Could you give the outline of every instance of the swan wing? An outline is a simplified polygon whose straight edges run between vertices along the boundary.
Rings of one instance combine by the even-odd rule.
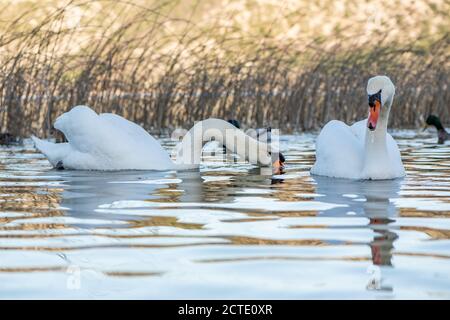
[[[357,123],[351,127],[340,121],[332,120],[325,125],[318,137],[316,143],[316,160],[314,165],[311,170],[311,174],[340,178],[344,178],[359,179],[358,175],[361,171],[362,162],[364,134],[360,131],[360,124]]]
[[[141,127],[117,115],[111,114],[105,114],[97,115],[93,110],[86,106],[78,106],[57,118],[53,127],[63,132],[69,142],[64,146],[58,146],[61,144],[46,145],[44,154],[49,154],[48,150],[65,149],[58,154],[64,153],[63,162],[64,167],[74,169],[112,170],[131,169],[165,170],[173,167],[173,163],[170,159],[169,155],[155,139]],[[39,142],[41,149],[44,144]],[[52,159],[51,164],[56,165]]]
[[[104,113],[99,115],[99,119],[104,122],[108,125],[113,126],[115,130],[120,131],[121,134],[124,135],[124,138],[129,139],[133,141],[144,141],[148,144],[152,144],[152,148],[162,147],[156,139],[152,137],[149,133],[140,126],[135,123],[128,120],[118,115],[110,113]]]
[[[366,119],[357,122],[350,126],[350,129],[357,138],[358,140],[361,144],[362,145],[364,144],[365,136],[365,135],[367,131],[367,121]]]
[[[100,120],[107,124],[104,126],[113,128],[115,133],[119,134],[116,138],[124,143],[129,145],[126,149],[142,159],[149,159],[154,165],[148,164],[150,163],[142,164],[146,167],[150,166],[154,169],[162,168],[166,168],[172,164],[169,154],[161,145],[159,142],[140,126],[118,115],[109,113],[104,113],[99,115]]]

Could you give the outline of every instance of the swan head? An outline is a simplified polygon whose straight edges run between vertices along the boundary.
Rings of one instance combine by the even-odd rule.
[[[280,152],[276,152],[276,153],[269,152],[269,154],[272,158],[272,170],[274,174],[282,174],[284,173],[285,163],[285,159],[284,155]]]
[[[367,124],[369,130],[374,131],[376,128],[378,120],[381,114],[383,118],[387,119],[392,101],[395,91],[395,87],[389,77],[385,76],[376,76],[368,79],[367,89],[369,109],[369,116]]]

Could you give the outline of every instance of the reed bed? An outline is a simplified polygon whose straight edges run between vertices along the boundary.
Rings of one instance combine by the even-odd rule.
[[[442,28],[430,35],[419,33],[415,39],[393,39],[386,33],[354,38],[334,35],[331,41],[324,41],[323,37],[280,37],[272,32],[277,26],[276,21],[258,36],[215,20],[200,24],[194,21],[199,18],[194,8],[187,14],[169,15],[179,3],[172,1],[156,1],[152,7],[133,2],[90,1],[69,1],[39,13],[39,18],[28,24],[36,14],[39,4],[18,12],[0,22],[0,130],[22,138],[33,134],[50,137],[54,134],[52,124],[56,117],[76,105],[85,104],[100,112],[111,112],[119,114],[151,131],[161,132],[179,127],[189,128],[196,121],[210,117],[238,119],[248,127],[270,125],[286,132],[318,129],[331,118],[353,123],[367,114],[366,82],[369,77],[378,74],[388,74],[398,88],[390,120],[391,127],[418,127],[429,113],[438,114],[448,125],[450,120],[450,39],[448,30]],[[73,23],[73,8],[83,8],[98,4],[116,8],[115,18],[84,17]],[[438,10],[445,20],[447,14]]]

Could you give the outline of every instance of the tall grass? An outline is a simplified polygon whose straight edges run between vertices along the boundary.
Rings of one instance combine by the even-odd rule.
[[[87,104],[99,112],[112,112],[122,115],[149,130],[191,126],[196,121],[209,117],[236,118],[248,126],[259,126],[269,124],[284,131],[309,130],[318,128],[331,119],[339,119],[350,123],[367,115],[365,87],[368,78],[377,74],[388,74],[396,84],[397,90],[390,125],[394,127],[412,127],[420,125],[429,112],[438,113],[447,125],[450,120],[450,39],[448,30],[441,30],[432,36],[419,34],[415,40],[392,39],[383,33],[355,39],[333,35],[333,41],[324,41],[323,37],[298,38],[273,36],[272,30],[277,27],[276,21],[257,36],[215,20],[200,24],[195,22],[197,16],[195,4],[186,14],[169,15],[179,3],[175,1],[158,1],[152,6],[122,1],[73,1],[45,10],[35,18],[40,3],[20,11],[0,23],[0,119],[1,131],[24,137],[33,134],[50,137],[53,133],[52,123],[58,115],[79,104]],[[83,8],[104,3],[115,8],[116,16],[112,18],[94,16],[71,22],[74,7]]]

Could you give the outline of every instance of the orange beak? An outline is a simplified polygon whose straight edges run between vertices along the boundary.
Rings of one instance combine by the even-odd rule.
[[[281,160],[278,160],[274,161],[272,165],[273,169],[273,172],[276,174],[281,174],[283,172],[284,166],[284,162],[279,161]]]
[[[368,128],[372,131],[374,131],[376,128],[377,123],[379,116],[381,105],[380,101],[376,100],[375,99],[374,105],[369,107],[369,117],[367,123]]]

